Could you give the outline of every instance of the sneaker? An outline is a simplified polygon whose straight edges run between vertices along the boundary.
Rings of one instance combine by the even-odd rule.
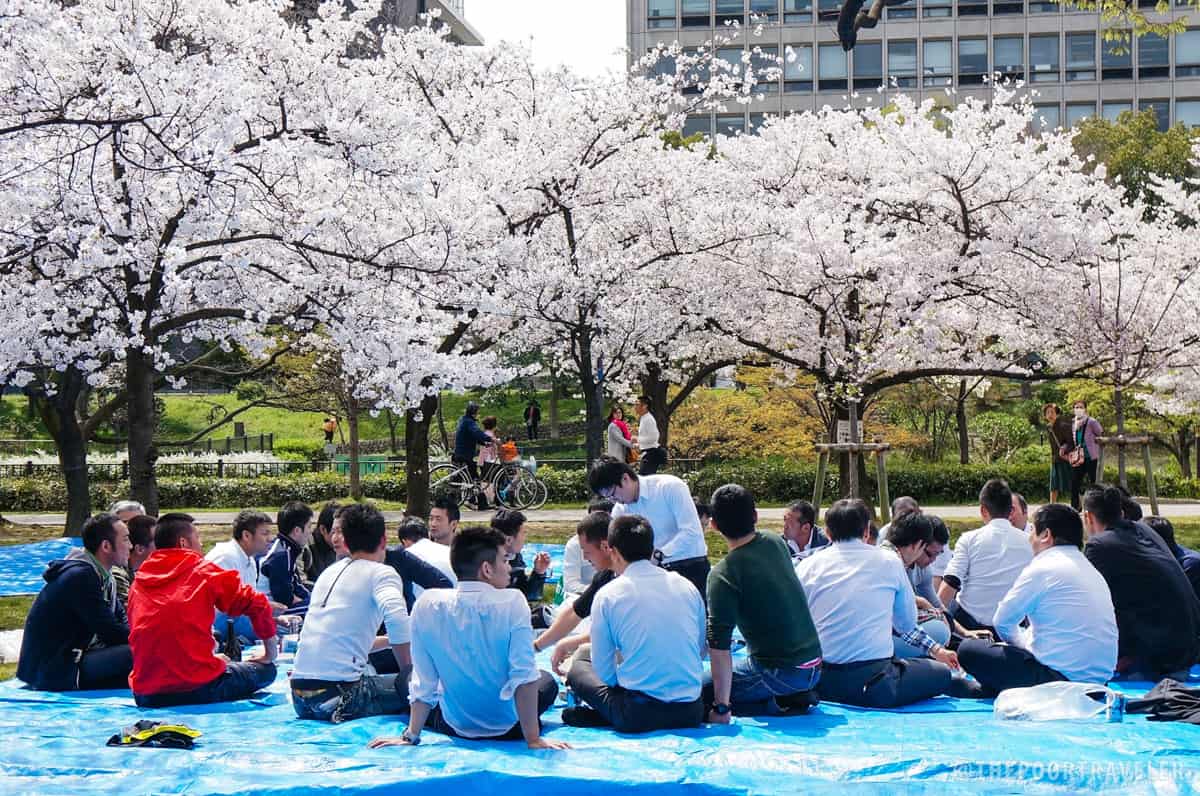
[[[594,728],[610,726],[597,711],[589,707],[582,706],[564,708],[562,712],[562,722],[569,726]]]
[[[959,672],[955,672],[952,676],[950,687],[945,692],[947,696],[963,699],[987,699],[992,698],[996,695],[990,692],[978,681],[968,677]]]
[[[851,51],[856,44],[857,36],[855,21],[864,4],[864,0],[845,0],[840,10],[836,26],[839,39],[844,51]]]

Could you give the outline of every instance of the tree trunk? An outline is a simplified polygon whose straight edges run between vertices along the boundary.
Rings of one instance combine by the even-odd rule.
[[[577,371],[585,402],[585,445],[587,465],[590,467],[593,461],[602,454],[602,440],[605,431],[601,392],[602,386],[597,379],[594,369],[591,346],[592,340],[590,329],[585,328],[579,332],[576,354]]]
[[[559,395],[560,389],[558,372],[554,369],[551,369],[551,386],[549,402],[549,411],[550,439],[555,440],[560,439],[559,414]]]
[[[1191,426],[1184,426],[1175,432],[1177,451],[1176,456],[1180,467],[1180,471],[1184,478],[1189,478],[1192,470],[1191,465],[1191,451],[1194,444],[1194,440]]]
[[[407,514],[428,519],[430,507],[429,474],[429,432],[432,418],[437,409],[438,396],[425,396],[418,409],[409,409],[405,414],[405,437]]]
[[[397,428],[399,423],[399,419],[391,409],[385,409],[385,418],[388,425],[389,433],[389,448],[391,456],[395,456],[399,454],[399,441],[397,435]]]
[[[29,406],[35,409],[54,440],[67,494],[67,509],[62,536],[78,536],[84,523],[91,514],[90,484],[87,463],[87,440],[80,425],[75,411],[78,397],[82,394],[83,377],[72,367],[58,381],[58,392],[50,398],[29,396]]]
[[[154,400],[154,374],[152,361],[140,348],[131,347],[126,350],[126,379],[128,427],[128,455],[131,498],[143,504],[149,516],[158,516],[159,504],[155,468],[157,453],[153,440],[156,422]]]
[[[1125,434],[1125,418],[1124,391],[1119,382],[1114,389],[1114,408],[1117,436]],[[1118,445],[1118,482],[1124,488],[1128,489],[1128,482],[1126,470],[1126,451],[1124,445]],[[1104,481],[1103,473],[1097,473],[1097,481]]]
[[[350,395],[347,405],[347,423],[349,430],[349,482],[351,498],[356,501],[361,501],[363,496],[361,480],[359,440],[359,409],[357,400]]]
[[[662,369],[656,364],[652,363],[647,366],[646,372],[642,376],[641,383],[643,394],[650,399],[650,412],[658,425],[659,433],[659,445],[663,450],[667,450],[671,415],[668,399],[668,382],[662,378]]]
[[[955,413],[957,428],[960,464],[965,465],[969,464],[969,443],[968,422],[966,410],[966,399],[968,394],[966,379],[961,379],[956,400]]]
[[[443,449],[449,454],[451,450],[448,433],[444,419],[443,404],[440,399],[440,392],[437,398],[437,406],[436,413],[439,431]]]

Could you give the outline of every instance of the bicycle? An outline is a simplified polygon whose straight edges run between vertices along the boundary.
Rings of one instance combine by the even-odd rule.
[[[536,460],[531,459],[518,462],[511,462],[498,467],[491,478],[497,502],[506,507],[518,510],[530,509],[535,510],[543,507],[548,498],[548,488],[543,480],[536,478]]]
[[[485,482],[476,482],[466,464],[442,463],[431,468],[429,473],[430,493],[435,496],[447,496],[461,506],[469,502],[480,505],[480,497],[487,497],[483,492]]]

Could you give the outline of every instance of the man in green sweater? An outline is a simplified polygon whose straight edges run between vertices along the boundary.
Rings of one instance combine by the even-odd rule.
[[[708,722],[729,723],[731,714],[758,715],[805,712],[818,701],[812,690],[819,679],[822,660],[819,638],[803,590],[794,572],[789,549],[781,536],[756,530],[757,514],[753,497],[743,486],[729,484],[716,489],[710,503],[711,527],[727,539],[729,554],[713,568],[708,578],[708,638],[712,675],[704,691]],[[750,655],[734,664],[730,651],[734,627],[740,628]]]

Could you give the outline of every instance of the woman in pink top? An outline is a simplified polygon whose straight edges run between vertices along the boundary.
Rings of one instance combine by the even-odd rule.
[[[614,405],[611,409],[607,421],[609,423],[615,424],[621,431],[624,437],[627,441],[631,441],[631,432],[629,427],[623,418],[623,410],[618,406]]]

